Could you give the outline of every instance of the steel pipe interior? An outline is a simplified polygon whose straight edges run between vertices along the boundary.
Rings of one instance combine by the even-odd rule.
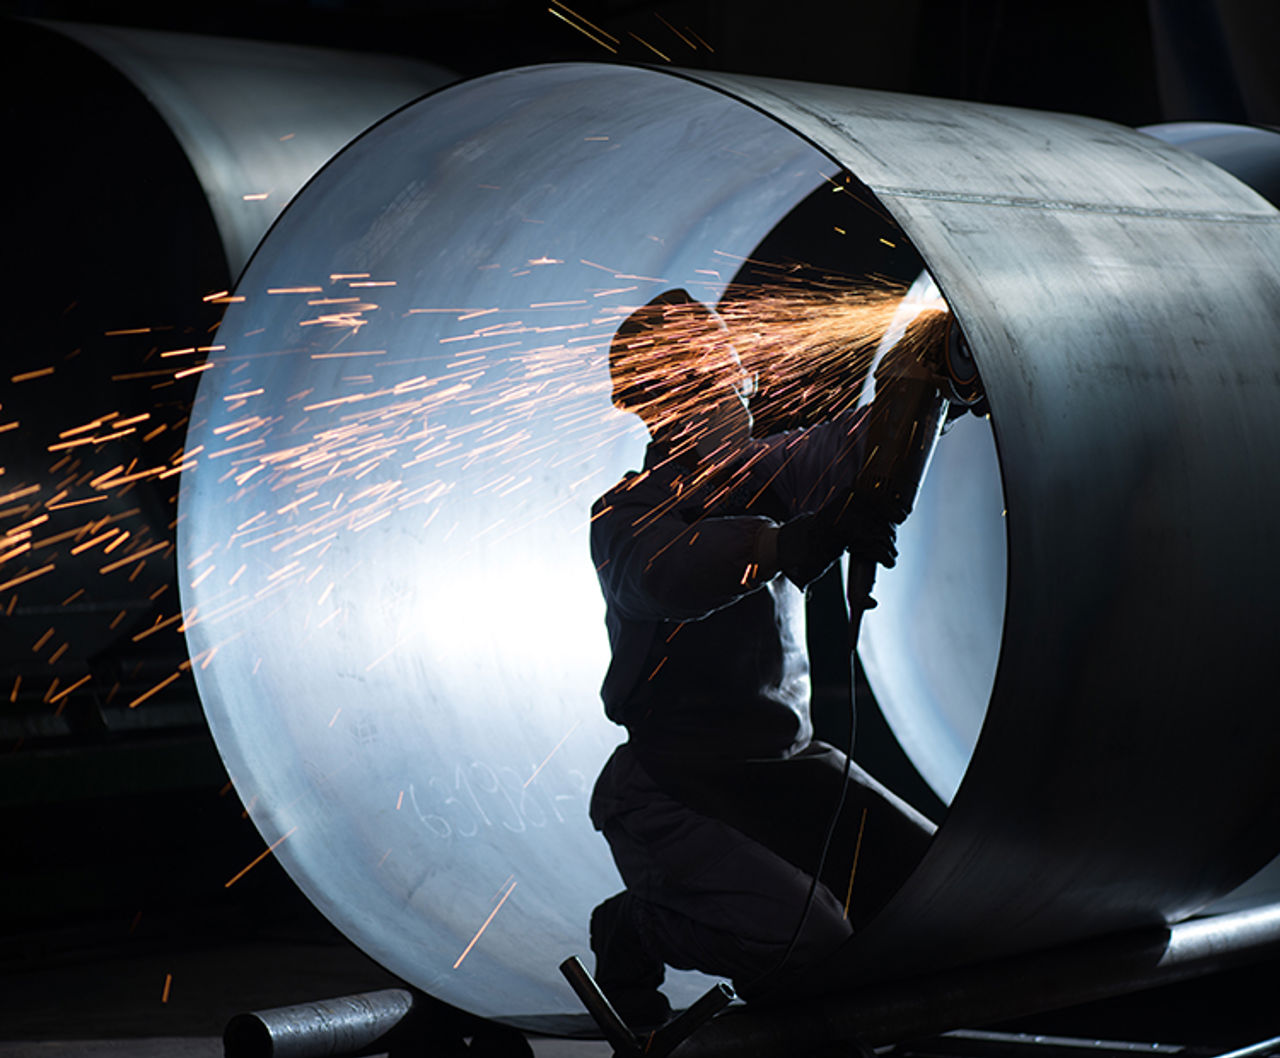
[[[993,413],[945,436],[862,650],[878,696],[909,755],[952,807],[923,863],[852,948],[852,976],[889,979],[1183,916],[1230,889],[1275,853],[1277,715],[1258,698],[1275,613],[1272,479],[1280,469],[1270,337],[1280,323],[1280,214],[1216,167],[1131,131],[1088,119],[747,78],[612,66],[558,65],[495,74],[441,91],[379,124],[330,163],[284,213],[247,268],[219,333],[228,347],[203,376],[187,447],[199,461],[184,474],[179,541],[187,631],[203,702],[222,755],[263,836],[314,903],[368,953],[418,987],[475,1013],[527,1024],[568,1026],[578,1003],[554,969],[567,954],[586,952],[589,909],[620,885],[604,844],[585,818],[591,779],[622,733],[603,720],[596,692],[607,661],[602,605],[587,551],[588,507],[642,455],[643,428],[609,405],[606,342],[628,308],[675,284],[715,301],[742,263],[818,188],[833,187],[833,225],[881,217],[933,274],[973,344]],[[689,999],[704,982],[680,974],[672,999]],[[1213,722],[1191,724],[1198,703],[1213,698]],[[867,263],[850,243],[849,272]]]

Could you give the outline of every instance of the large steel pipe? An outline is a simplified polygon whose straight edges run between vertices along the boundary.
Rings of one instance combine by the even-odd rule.
[[[393,1051],[396,1041],[409,1034],[416,1013],[423,1020],[420,1010],[416,1011],[414,994],[404,989],[387,989],[290,1006],[236,1014],[226,1025],[223,1036],[226,1058],[324,1058],[362,1054],[385,1054]]]
[[[118,72],[145,98],[180,145],[214,219],[231,278],[235,279],[266,230],[293,196],[318,169],[354,137],[395,109],[455,79],[449,71],[419,60],[314,47],[111,26],[48,21],[15,27],[24,34],[47,30],[76,42],[85,52],[69,60],[67,74],[74,82],[103,75],[93,68],[92,55]],[[42,121],[75,120],[81,115],[37,111]],[[129,124],[108,131],[125,140],[130,134]]]
[[[2,38],[4,128],[21,161],[5,168],[6,198],[22,204],[7,221],[12,304],[20,306],[7,329],[0,385],[0,609],[7,623],[0,664],[5,693],[39,700],[53,676],[80,688],[105,653],[144,629],[144,615],[174,616],[172,527],[176,477],[156,475],[178,453],[203,349],[213,345],[224,294],[281,208],[328,158],[382,116],[451,79],[447,72],[425,63],[312,48],[95,25],[8,20]],[[51,733],[60,723],[43,710],[22,733]],[[119,536],[119,545],[104,558],[105,534]],[[141,674],[144,688],[167,672]]]
[[[1272,958],[1280,947],[1280,908],[1274,905],[1247,911],[1195,919],[1169,928],[1151,927],[926,976],[857,990],[854,994],[798,998],[786,1007],[734,1010],[681,1048],[682,1058],[782,1058],[834,1040],[856,1040],[868,1047],[920,1038],[960,1026],[985,1025],[1166,985]]]
[[[1280,206],[1280,132],[1274,129],[1209,122],[1173,122],[1142,127],[1140,131],[1206,159],[1244,182],[1274,205]]]
[[[566,954],[585,951],[589,908],[619,885],[605,847],[584,816],[590,781],[621,733],[602,720],[595,694],[608,657],[586,534],[590,502],[642,457],[642,429],[608,404],[607,338],[628,308],[675,284],[715,301],[736,268],[824,186],[833,228],[914,245],[970,337],[993,411],[945,436],[863,650],[879,697],[923,770],[931,731],[959,745],[960,766],[934,786],[955,797],[928,854],[898,894],[848,949],[847,978],[887,980],[1178,919],[1232,888],[1278,851],[1279,716],[1264,695],[1277,618],[1274,480],[1280,467],[1274,334],[1280,329],[1280,213],[1216,166],[1130,130],[1084,118],[739,77],[592,65],[550,65],[479,78],[434,95],[377,126],[330,163],[284,214],[250,263],[220,332],[228,348],[204,375],[189,440],[201,463],[184,475],[179,542],[188,635],[207,715],[229,769],[264,836],[311,899],[366,951],[420,988],[471,1011],[529,1024],[569,1024],[577,1003],[554,969]],[[867,250],[851,240],[847,272],[865,267]],[[675,998],[690,998],[701,982],[679,980]]]

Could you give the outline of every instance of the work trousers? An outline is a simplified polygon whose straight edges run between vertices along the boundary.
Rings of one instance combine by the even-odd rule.
[[[743,996],[774,990],[835,951],[890,897],[921,857],[935,829],[932,823],[853,763],[845,779],[845,756],[834,748],[817,741],[791,758],[713,762],[666,755],[626,744],[617,749],[598,778],[592,801],[592,820],[607,839],[623,881],[634,898],[637,926],[649,952],[671,966],[730,978]],[[797,930],[843,783],[844,800],[807,916]],[[794,935],[796,940],[784,970],[776,970]]]

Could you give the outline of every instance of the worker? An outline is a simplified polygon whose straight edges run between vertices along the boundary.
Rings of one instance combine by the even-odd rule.
[[[665,292],[628,316],[611,341],[612,402],[642,419],[651,434],[642,471],[630,473],[594,504],[589,541],[604,596],[612,658],[601,689],[607,715],[629,733],[602,769],[591,798],[591,820],[607,840],[626,889],[595,908],[590,922],[597,981],[625,1019],[656,1026],[671,1012],[660,987],[667,966],[730,978],[744,998],[764,997],[837,949],[883,904],[918,861],[933,834],[934,825],[833,747],[812,738],[804,589],[844,554],[888,567],[895,563],[895,525],[905,514],[852,490],[862,451],[863,412],[851,409],[809,428],[753,440],[749,402],[754,386],[719,316],[678,288]],[[843,787],[843,803],[817,883],[813,882]]]

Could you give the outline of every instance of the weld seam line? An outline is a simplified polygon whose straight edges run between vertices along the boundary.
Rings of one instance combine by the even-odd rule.
[[[1075,212],[1202,221],[1220,223],[1246,223],[1269,224],[1280,223],[1280,212],[1261,214],[1166,209],[1112,204],[1080,202],[933,190],[929,189],[873,186],[872,190],[878,195],[972,204],[1035,209],[1049,211]]]

